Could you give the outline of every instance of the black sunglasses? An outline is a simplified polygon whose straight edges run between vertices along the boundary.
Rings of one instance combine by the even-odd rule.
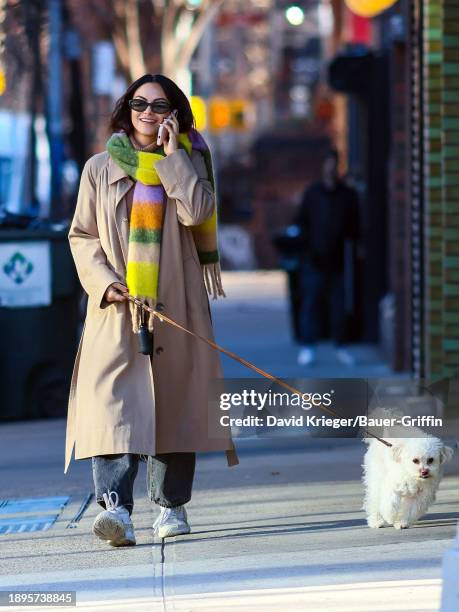
[[[142,112],[146,110],[149,105],[152,111],[161,114],[169,112],[171,109],[171,105],[167,100],[161,99],[156,99],[151,102],[147,102],[146,100],[139,98],[136,98],[129,100],[129,107],[133,110],[137,112]]]

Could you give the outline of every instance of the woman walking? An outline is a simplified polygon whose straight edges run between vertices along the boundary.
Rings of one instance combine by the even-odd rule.
[[[87,313],[72,377],[67,420],[65,474],[75,445],[75,459],[91,458],[97,502],[105,509],[94,519],[94,534],[114,546],[136,544],[131,516],[134,504],[133,487],[139,460],[148,460],[148,487],[150,499],[161,507],[153,528],[158,538],[190,532],[184,505],[190,500],[197,452],[225,451],[229,467],[239,461],[228,428],[208,429],[208,384],[211,378],[223,378],[218,353],[205,343],[147,313],[127,298],[129,293],[199,335],[214,340],[207,291],[215,297],[225,294],[221,285],[217,238],[217,217],[214,180],[210,150],[196,129],[189,101],[179,87],[165,75],[146,75],[134,82],[116,104],[110,123],[110,135],[106,150],[91,157],[83,169],[76,208],[69,233],[70,246],[81,284],[88,295]]]

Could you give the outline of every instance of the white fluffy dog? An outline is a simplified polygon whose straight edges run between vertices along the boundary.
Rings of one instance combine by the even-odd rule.
[[[366,489],[363,509],[366,511],[369,528],[377,528],[392,524],[397,529],[408,528],[423,515],[434,501],[441,478],[443,464],[451,459],[454,450],[444,445],[441,440],[428,434],[417,428],[394,425],[388,429],[384,428],[382,437],[393,446],[389,447],[374,438],[364,438],[369,447],[364,458],[364,470],[363,481]],[[398,414],[384,410],[384,416],[399,416]]]

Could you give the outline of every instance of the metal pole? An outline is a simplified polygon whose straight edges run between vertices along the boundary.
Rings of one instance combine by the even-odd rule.
[[[26,158],[23,191],[23,196],[19,212],[26,215],[35,216],[39,214],[39,203],[37,195],[37,167],[36,144],[37,140],[36,136],[35,125],[40,101],[42,97],[42,91],[40,41],[40,33],[41,35],[40,23],[42,12],[42,5],[40,0],[35,0],[30,2],[24,3],[24,9],[25,29],[29,45],[29,49],[32,59],[33,71],[30,96],[29,97],[28,108],[30,119],[30,123],[28,137],[28,149]]]
[[[199,44],[198,51],[199,75],[199,94],[207,100],[211,96],[213,95],[215,86],[215,68],[213,60],[215,56],[214,42],[214,25],[212,21],[204,31]]]
[[[51,181],[51,196],[50,217],[54,220],[59,220],[60,216],[61,195],[62,189],[62,166],[64,155],[62,132],[62,0],[48,0],[49,16],[49,62],[48,83],[48,106],[47,124],[50,149]]]

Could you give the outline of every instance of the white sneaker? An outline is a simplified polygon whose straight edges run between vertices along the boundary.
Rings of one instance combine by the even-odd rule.
[[[102,540],[106,540],[112,546],[127,546],[136,544],[134,529],[129,513],[126,507],[118,505],[119,499],[118,494],[114,491],[110,491],[108,494],[104,492],[103,497],[105,503],[106,509],[98,514],[93,524],[93,533]],[[115,501],[112,500],[111,495],[115,495]]]
[[[161,507],[161,511],[153,525],[154,534],[159,538],[164,538],[190,533],[190,527],[187,521],[187,513],[184,506],[179,506],[171,508]]]
[[[302,347],[299,352],[297,359],[298,365],[304,366],[314,363],[316,358],[315,349],[310,347]]]
[[[351,366],[355,365],[355,359],[354,357],[348,350],[344,349],[336,349],[336,356],[338,360],[338,361],[347,366]]]

